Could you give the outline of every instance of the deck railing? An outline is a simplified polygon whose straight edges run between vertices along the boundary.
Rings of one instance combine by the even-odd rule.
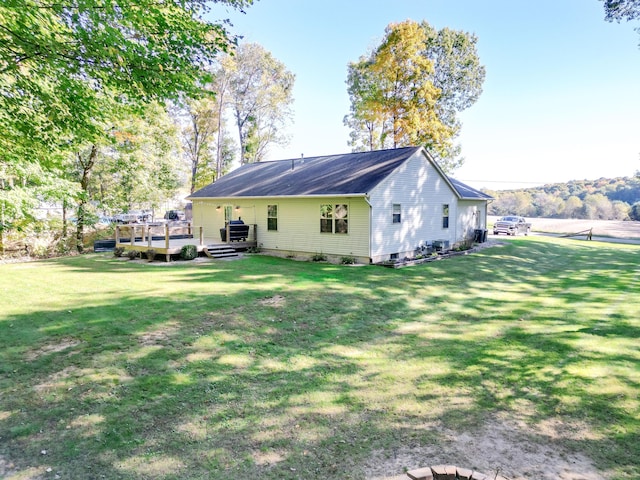
[[[127,243],[133,244],[138,243],[146,244],[151,247],[153,241],[164,241],[164,245],[168,250],[171,238],[197,238],[199,245],[205,245],[205,231],[203,226],[194,227],[191,222],[177,224],[156,224],[152,223],[148,224],[133,224],[117,225],[115,231],[115,236],[116,244]],[[232,243],[231,236],[229,233],[229,225],[227,229],[225,241],[221,239],[219,230],[212,232],[208,232],[207,240],[216,243]],[[248,236],[245,241],[252,242],[257,242],[257,224],[249,224],[249,229]],[[125,229],[129,231],[129,237],[128,241],[123,235]]]
[[[135,224],[117,225],[115,231],[115,236],[116,244],[125,243],[126,239],[122,237],[123,229],[129,230],[129,237],[128,242],[132,244],[139,242],[146,243],[151,246],[153,240],[164,240],[167,249],[169,246],[169,240],[173,237],[180,236],[183,238],[194,238],[194,228],[191,222],[187,222],[182,224],[170,225],[169,223],[163,224]],[[199,240],[201,245],[204,240],[204,236],[203,227],[199,227]]]

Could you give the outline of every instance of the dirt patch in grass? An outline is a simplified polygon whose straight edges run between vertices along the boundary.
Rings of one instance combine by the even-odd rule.
[[[46,344],[36,349],[31,350],[25,353],[25,359],[28,361],[33,361],[44,355],[61,352],[69,348],[75,347],[81,343],[79,341],[71,338],[66,339],[62,339],[54,343]]]
[[[281,295],[274,295],[274,296],[266,298],[259,300],[259,304],[263,306],[268,306],[279,307],[283,306],[285,301],[285,297]]]
[[[396,472],[437,465],[454,465],[461,468],[466,468],[480,472],[495,480],[605,480],[605,477],[598,473],[591,460],[583,455],[572,453],[562,442],[566,440],[565,433],[547,425],[540,425],[534,428],[516,422],[496,419],[488,422],[476,431],[453,431],[444,427],[436,427],[445,440],[441,443],[417,447],[408,446],[397,451],[393,458],[375,457],[371,460],[375,465],[369,469],[367,478],[371,480],[407,480],[407,476]]]
[[[179,325],[175,322],[166,322],[153,328],[140,334],[138,338],[140,344],[146,346],[152,346],[168,342],[173,335],[179,330]]]

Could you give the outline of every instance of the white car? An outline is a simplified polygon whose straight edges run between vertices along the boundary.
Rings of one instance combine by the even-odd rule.
[[[134,210],[127,213],[118,214],[114,216],[114,221],[117,223],[143,223],[148,222],[151,218],[151,213],[139,210]]]

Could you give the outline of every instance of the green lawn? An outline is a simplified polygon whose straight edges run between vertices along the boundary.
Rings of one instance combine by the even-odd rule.
[[[640,479],[640,247],[533,237],[512,239],[476,253],[397,270],[368,266],[354,267],[253,256],[236,261],[212,262],[136,263],[101,254],[0,266],[0,478],[124,479],[364,479],[375,461],[438,444],[445,453],[450,432],[479,432],[487,422],[505,418],[526,425],[559,424],[558,435],[540,440],[560,451],[589,457],[600,474],[612,479]],[[482,469],[487,465],[465,465],[465,458],[451,458],[449,464]],[[429,458],[399,469],[430,465]]]

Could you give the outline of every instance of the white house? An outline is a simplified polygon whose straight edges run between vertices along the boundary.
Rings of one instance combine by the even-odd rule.
[[[475,230],[487,228],[487,205],[491,197],[445,175],[427,151],[420,146],[395,149],[255,163],[245,165],[191,195],[194,227],[202,226],[205,232],[217,232],[230,220],[242,219],[245,223],[254,225],[257,244],[264,252],[309,257],[319,253],[338,259],[344,256],[355,257],[359,262],[372,263],[413,255],[418,246],[437,241],[453,245],[473,237]]]

